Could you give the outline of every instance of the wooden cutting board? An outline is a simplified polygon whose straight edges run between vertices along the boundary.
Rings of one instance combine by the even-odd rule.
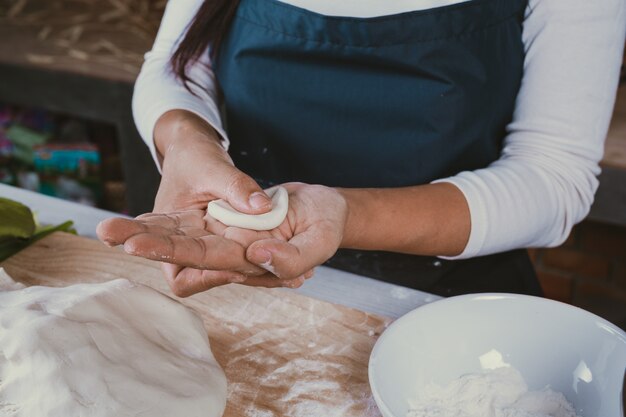
[[[371,395],[367,374],[368,359],[376,339],[391,320],[356,310],[306,297],[289,290],[262,289],[230,284],[180,301],[197,312],[203,319],[214,354],[226,373],[228,384],[228,400],[224,417],[380,417]],[[126,278],[152,287],[171,296],[157,263],[127,255],[120,250],[108,248],[97,241],[62,233],[55,233],[0,264],[16,280],[28,285],[63,286],[78,283],[101,282],[119,278]]]

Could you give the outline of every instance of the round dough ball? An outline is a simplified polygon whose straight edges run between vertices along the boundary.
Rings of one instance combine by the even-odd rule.
[[[272,208],[270,212],[258,215],[245,214],[236,210],[228,203],[221,199],[209,202],[207,209],[208,214],[225,225],[260,231],[273,229],[279,226],[284,220],[288,211],[288,193],[286,189],[280,186],[265,191],[272,200]]]
[[[211,352],[206,332],[201,319],[185,306],[148,287],[122,279],[99,284],[81,284],[63,288],[33,287],[22,289],[0,284],[0,416],[23,417],[45,416],[50,417],[80,416],[85,417],[137,416],[164,417],[180,416],[191,417],[220,417],[223,413],[226,401],[226,377]]]

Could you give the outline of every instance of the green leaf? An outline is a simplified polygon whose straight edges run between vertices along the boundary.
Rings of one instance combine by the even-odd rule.
[[[20,251],[40,239],[56,231],[61,231],[76,234],[72,221],[67,221],[58,225],[40,226],[36,220],[34,215],[28,207],[18,202],[8,199],[0,197],[0,262]]]
[[[4,198],[0,198],[0,238],[6,239],[7,238],[29,238],[35,231],[36,225],[31,210],[26,206],[18,202]]]
[[[0,242],[0,262],[1,262],[23,249],[29,245],[29,239],[23,239],[14,238],[8,239]]]
[[[67,221],[63,223],[55,226],[45,226],[40,228],[31,238],[31,243],[49,235],[50,234],[59,231],[76,234],[76,230],[73,227],[73,221]]]
[[[33,243],[57,231],[61,231],[76,234],[72,221],[67,221],[56,226],[47,226],[42,228],[36,233],[27,239],[19,238],[5,239],[7,240],[0,241],[0,262],[6,259],[29,246]]]

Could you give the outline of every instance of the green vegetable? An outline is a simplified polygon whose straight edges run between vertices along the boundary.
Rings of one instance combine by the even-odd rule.
[[[4,198],[0,198],[0,239],[9,238],[28,238],[35,232],[36,226],[31,210],[26,206],[18,202]]]
[[[55,226],[50,225],[46,226],[38,225],[31,210],[23,204],[4,198],[0,198],[0,262],[20,251],[40,239],[56,231],[62,231],[76,234],[71,220]]]

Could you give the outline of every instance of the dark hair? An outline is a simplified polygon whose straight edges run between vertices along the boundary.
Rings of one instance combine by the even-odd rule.
[[[174,74],[187,85],[188,82],[194,83],[187,75],[187,69],[188,65],[198,60],[202,53],[211,45],[211,57],[214,59],[226,33],[237,8],[239,4],[239,0],[204,0],[197,13],[189,26],[185,35],[172,56],[170,62]]]

